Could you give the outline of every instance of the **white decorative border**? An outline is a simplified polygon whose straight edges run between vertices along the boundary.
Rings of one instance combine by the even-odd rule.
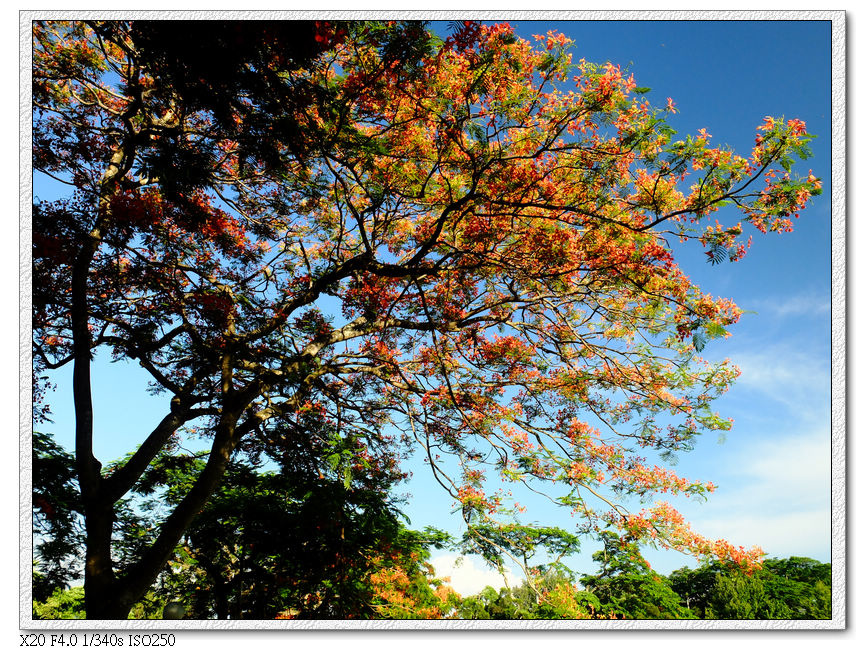
[[[136,11],[125,10],[55,11],[20,11],[19,16],[20,73],[19,130],[19,211],[20,217],[19,304],[20,308],[19,355],[19,461],[20,465],[19,526],[19,625],[22,630],[317,630],[726,630],[838,630],[846,628],[847,580],[846,548],[847,496],[846,454],[846,203],[846,16],[844,11],[592,11],[362,11],[337,10],[303,11]],[[31,21],[41,19],[210,19],[224,17],[235,19],[379,19],[384,17],[435,20],[472,19],[499,20],[787,20],[822,20],[831,22],[832,99],[831,266],[832,309],[831,313],[832,545],[832,620],[820,621],[464,621],[148,621],[32,620],[31,599],[32,553],[32,418],[31,363],[32,251],[30,245],[32,231]]]

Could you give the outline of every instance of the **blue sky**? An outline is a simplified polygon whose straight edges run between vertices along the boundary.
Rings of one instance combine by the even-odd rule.
[[[814,158],[802,165],[824,179],[824,193],[801,215],[792,234],[756,237],[750,252],[740,263],[709,266],[699,247],[678,262],[708,293],[730,297],[753,314],[745,314],[727,341],[712,341],[704,355],[731,358],[744,372],[738,383],[717,405],[719,412],[736,420],[723,445],[713,437],[702,438],[695,451],[681,457],[676,471],[685,476],[713,481],[719,488],[707,503],[676,502],[699,532],[745,545],[759,544],[771,556],[803,555],[830,561],[830,404],[830,127],[830,24],[826,22],[659,22],[655,21],[529,22],[512,22],[521,37],[556,29],[575,39],[575,57],[597,62],[613,61],[634,74],[638,86],[650,86],[649,100],[660,106],[671,96],[680,112],[670,122],[682,135],[706,127],[716,144],[728,144],[745,155],[751,148],[756,127],[766,115],[801,118],[818,138],[813,142]],[[114,365],[96,374],[97,454],[105,462],[128,452],[161,416],[160,408],[142,409],[143,372]],[[451,516],[449,499],[421,472],[405,489],[415,496],[406,509],[415,528],[433,524],[459,533],[457,516]],[[61,385],[53,399],[57,439],[71,449],[71,393]],[[655,568],[664,574],[688,562],[679,553],[646,553]],[[587,557],[574,563],[579,570],[591,571],[595,567]],[[472,585],[493,578],[477,571]],[[68,387],[68,372],[57,376]],[[544,517],[562,517],[546,510]],[[467,564],[456,573],[468,574]]]

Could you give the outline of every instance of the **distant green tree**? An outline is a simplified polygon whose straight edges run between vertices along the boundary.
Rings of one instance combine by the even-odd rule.
[[[613,617],[632,619],[671,619],[694,618],[692,612],[682,604],[678,594],[672,589],[668,579],[654,571],[640,553],[638,544],[626,537],[620,537],[614,533],[605,531],[600,535],[605,548],[592,555],[593,559],[601,564],[600,573],[584,576],[580,582],[599,600],[602,613]]]
[[[764,561],[763,567],[778,576],[809,584],[814,584],[821,582],[826,585],[831,585],[831,564],[804,557],[791,556],[785,559],[779,559],[771,558]]]
[[[697,618],[704,619],[707,606],[716,588],[718,574],[726,572],[726,566],[719,562],[706,562],[693,569],[687,567],[683,567],[672,572],[668,579],[672,589],[678,594],[683,605]]]
[[[794,556],[786,559],[768,559],[764,562],[762,575],[767,589],[774,599],[783,601],[789,610],[793,619],[831,619],[831,564],[807,558]]]
[[[747,620],[786,619],[831,619],[831,566],[808,558],[793,557],[786,559],[766,559],[761,569],[748,574],[729,564],[718,562],[706,563],[695,569],[681,568],[670,575],[670,583],[685,604],[698,618]]]
[[[458,617],[462,619],[477,620],[509,620],[533,618],[529,607],[521,607],[519,602],[514,597],[510,589],[504,588],[497,590],[490,585],[477,594],[463,598],[458,609]]]
[[[578,552],[580,548],[580,539],[578,535],[558,527],[532,525],[528,526],[517,523],[498,525],[475,523],[463,536],[459,546],[462,555],[478,555],[490,566],[501,572],[507,559],[518,562],[529,575],[560,578],[564,574],[570,575],[570,571],[562,560]],[[475,516],[463,505],[463,515],[470,520]],[[538,563],[535,557],[545,551],[546,562]],[[539,585],[533,592],[537,592]]]
[[[766,592],[763,581],[755,577],[732,571],[729,575],[717,574],[715,588],[710,597],[705,614],[705,618],[714,619],[742,620],[755,619],[781,619],[792,618],[788,609],[781,603],[773,599]]]
[[[503,588],[498,591],[489,586],[479,593],[462,599],[457,610],[458,617],[464,619],[493,619],[497,620],[538,619],[552,620],[559,619],[577,619],[594,618],[601,611],[601,603],[594,595],[577,587],[574,583],[574,576],[571,572],[561,569],[554,569],[512,588]]]

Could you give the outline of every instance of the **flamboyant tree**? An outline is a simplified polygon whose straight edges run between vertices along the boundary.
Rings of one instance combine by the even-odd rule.
[[[309,47],[289,49],[279,23],[263,24],[209,23],[229,64],[209,66],[206,58],[186,61],[155,24],[48,22],[33,25],[34,170],[71,186],[67,198],[34,203],[34,369],[38,379],[45,370],[72,363],[78,476],[86,525],[85,583],[89,618],[123,617],[153,581],[188,526],[216,489],[235,451],[297,444],[312,418],[363,444],[349,468],[398,463],[403,442],[422,452],[441,487],[459,504],[472,541],[486,554],[501,540],[527,539],[505,493],[487,488],[488,470],[500,480],[544,492],[576,515],[570,536],[619,529],[634,539],[748,564],[760,554],[694,534],[664,502],[635,514],[616,495],[705,494],[713,485],[677,476],[646,457],[687,449],[694,435],[730,427],[710,406],[738,374],[729,363],[707,364],[697,354],[741,315],[734,302],[702,293],[675,264],[673,241],[703,245],[712,263],[745,255],[747,232],[789,231],[792,218],[820,188],[819,179],[792,174],[793,157],[806,158],[808,137],[802,121],[765,118],[747,158],[713,145],[707,131],[680,140],[666,121],[674,103],[655,109],[620,67],[572,61],[567,37],[551,33],[531,43],[516,37],[508,25],[460,24],[445,41],[414,23],[305,23]],[[117,570],[110,551],[114,508],[159,454],[193,426],[212,440],[208,460],[136,562]],[[165,416],[136,451],[109,473],[94,456],[90,370],[96,350],[140,363],[165,398]],[[187,47],[206,34],[200,24],[184,24]]]

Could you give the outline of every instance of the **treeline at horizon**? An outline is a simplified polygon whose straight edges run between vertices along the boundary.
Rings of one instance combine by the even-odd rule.
[[[286,460],[280,471],[266,471],[248,460],[232,462],[225,485],[198,517],[153,586],[131,610],[130,619],[161,619],[169,602],[188,619],[575,619],[831,619],[831,564],[804,557],[764,559],[761,569],[748,571],[735,564],[714,560],[692,569],[685,566],[665,576],[653,571],[634,540],[608,531],[599,534],[604,547],[592,556],[599,569],[593,574],[577,574],[561,562],[534,565],[531,578],[512,588],[487,587],[478,594],[461,597],[428,564],[432,549],[483,550],[476,537],[457,540],[439,529],[408,530],[393,494],[383,486],[360,485],[357,477],[347,481],[339,469],[339,452],[317,454],[317,458],[330,458],[312,473],[299,458]],[[74,475],[74,458],[47,434],[34,432],[33,477],[34,548],[33,619],[85,618],[84,586],[70,586],[80,580],[84,538],[80,498]],[[139,483],[115,521],[118,569],[135,560],[156,530],[162,504],[179,500],[205,459],[193,454],[163,456]],[[533,547],[539,534],[558,548],[562,558],[578,553],[581,539],[558,528],[521,529],[515,526],[496,542],[516,549]]]

